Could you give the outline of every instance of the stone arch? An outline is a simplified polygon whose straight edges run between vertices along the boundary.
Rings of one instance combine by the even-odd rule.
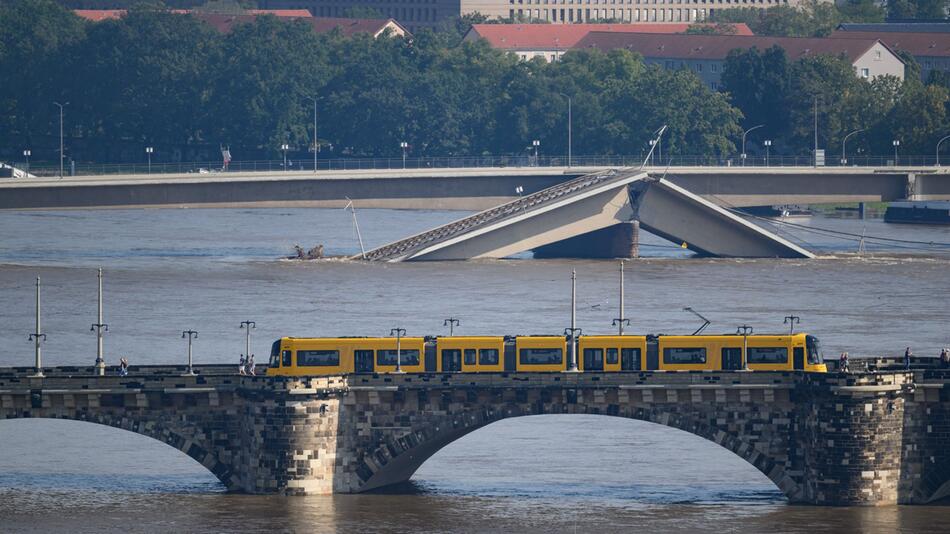
[[[82,422],[112,427],[145,436],[177,449],[196,461],[230,490],[235,489],[237,481],[230,467],[220,461],[215,453],[196,440],[166,426],[156,421],[145,421],[106,412],[91,413],[85,411],[61,412],[37,415],[35,411],[26,416],[16,411],[12,416],[8,413],[0,420],[29,419],[55,419]]]
[[[772,481],[779,490],[792,502],[803,501],[803,490],[800,484],[790,477],[783,466],[736,434],[708,424],[698,418],[657,409],[639,408],[629,414],[622,414],[616,411],[593,408],[558,412],[554,411],[514,410],[508,408],[483,407],[464,411],[443,417],[429,428],[393,437],[362,453],[362,463],[357,470],[360,492],[372,490],[407,481],[424,462],[444,447],[466,435],[500,420],[534,415],[553,414],[575,414],[602,415],[648,422],[678,429],[703,438],[728,450],[744,460]]]

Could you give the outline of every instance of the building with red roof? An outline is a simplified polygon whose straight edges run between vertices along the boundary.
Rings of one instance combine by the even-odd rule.
[[[713,89],[718,89],[725,61],[730,51],[737,49],[744,50],[754,48],[763,51],[775,45],[784,49],[789,60],[795,61],[803,57],[822,55],[843,56],[850,61],[859,77],[870,79],[885,75],[892,75],[902,80],[904,76],[904,63],[887,45],[876,39],[790,38],[786,37],[681,34],[675,35],[632,33],[591,32],[575,45],[575,49],[596,49],[604,51],[623,49],[639,53],[647,63],[660,65],[668,69],[688,69],[693,71]]]
[[[898,32],[877,30],[867,31],[838,30],[832,33],[831,38],[848,39],[878,39],[885,43],[893,50],[906,52],[913,56],[921,68],[921,76],[924,81],[928,80],[931,72],[938,71],[950,74],[950,33],[944,32]]]
[[[563,53],[577,45],[581,40],[591,32],[618,32],[674,34],[683,33],[696,24],[684,23],[625,23],[621,24],[474,24],[463,38],[467,41],[476,41],[484,38],[492,47],[514,53],[526,60],[535,57],[543,57],[550,61],[558,59]],[[730,24],[736,35],[750,36],[754,34],[745,23]]]

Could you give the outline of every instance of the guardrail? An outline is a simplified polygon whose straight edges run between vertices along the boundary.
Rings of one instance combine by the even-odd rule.
[[[316,171],[331,171],[405,169],[465,168],[546,167],[620,167],[639,166],[643,161],[644,155],[616,155],[572,156],[569,161],[567,156],[473,156],[390,158],[351,158],[319,159],[316,163]],[[220,161],[157,163],[127,163],[105,164],[77,163],[65,166],[64,173],[71,176],[174,174],[196,173],[314,171],[313,159],[288,159],[286,167],[283,160],[265,160],[233,161],[226,166]],[[692,155],[675,155],[661,158],[656,155],[647,165],[657,167],[707,166],[712,167],[813,167],[813,156],[750,156],[746,158]],[[899,156],[895,162],[894,156],[856,156],[843,162],[837,158],[827,158],[824,167],[842,167],[936,166],[936,155],[925,156]],[[31,175],[45,177],[59,176],[59,165],[33,164],[27,167],[24,162],[9,162],[13,166],[22,170],[28,169]],[[943,163],[950,163],[949,155]]]

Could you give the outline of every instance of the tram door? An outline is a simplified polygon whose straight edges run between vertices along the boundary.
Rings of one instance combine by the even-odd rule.
[[[461,351],[456,349],[446,349],[442,351],[442,372],[460,372],[462,368],[461,361]]]
[[[742,348],[723,348],[721,353],[722,359],[722,370],[740,370],[742,367]]]
[[[804,370],[804,347],[795,347],[793,350],[794,370]]]
[[[600,348],[594,348],[592,349],[584,349],[583,354],[584,361],[583,362],[583,369],[586,371],[604,371],[604,350]]]
[[[372,373],[374,370],[374,351],[370,350],[355,350],[354,355],[355,373]]]
[[[647,361],[647,370],[659,370],[659,351],[658,342],[655,340],[648,340],[647,347],[647,353],[646,357]]]

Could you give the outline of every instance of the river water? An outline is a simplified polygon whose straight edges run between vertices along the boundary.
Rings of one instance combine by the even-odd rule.
[[[944,507],[825,508],[789,506],[767,478],[724,449],[684,432],[642,422],[580,415],[530,417],[498,422],[453,443],[424,464],[408,486],[390,494],[289,498],[231,495],[197,463],[162,443],[116,429],[68,421],[17,420],[0,423],[0,532],[119,531],[512,532],[727,531],[732,532],[945,531],[950,512]],[[199,330],[194,356],[199,363],[235,363],[245,341],[239,322],[254,319],[253,351],[265,362],[270,342],[283,335],[385,335],[397,325],[412,335],[445,333],[443,318],[460,317],[459,334],[560,333],[569,323],[570,270],[578,272],[578,320],[585,333],[608,333],[617,314],[617,265],[616,261],[530,260],[527,255],[511,260],[405,264],[366,264],[336,260],[303,263],[278,260],[297,243],[307,247],[323,242],[329,254],[354,254],[360,251],[349,214],[340,210],[287,209],[0,211],[0,366],[32,364],[34,278],[42,276],[46,365],[92,364],[96,341],[88,326],[95,321],[96,267],[104,267],[108,362],[125,354],[133,364],[170,363],[186,359],[181,330]],[[711,320],[710,332],[734,332],[738,324],[752,325],[757,333],[784,331],[783,316],[801,316],[799,328],[821,337],[828,354],[899,355],[909,344],[917,355],[935,355],[950,342],[950,254],[950,227],[885,225],[881,220],[815,216],[779,228],[783,235],[823,254],[818,260],[699,260],[677,247],[644,233],[641,259],[626,263],[626,300],[631,332],[689,333],[700,323],[681,309],[689,305]],[[460,212],[364,210],[358,213],[367,248],[458,218]],[[856,256],[861,233],[866,234],[868,254]]]

